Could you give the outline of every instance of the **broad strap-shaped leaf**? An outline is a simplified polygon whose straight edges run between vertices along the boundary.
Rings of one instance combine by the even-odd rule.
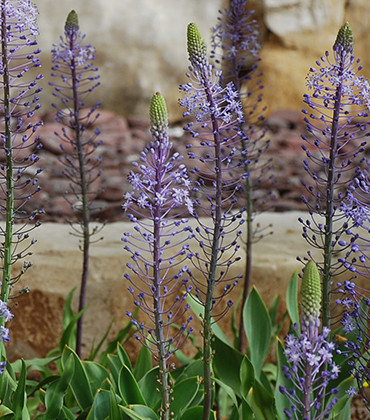
[[[82,363],[87,375],[91,389],[92,394],[95,395],[96,392],[100,389],[102,384],[105,379],[109,377],[109,373],[106,368],[105,368],[101,365],[97,363],[89,361],[83,361]]]
[[[191,377],[179,382],[177,382],[174,387],[171,396],[170,410],[175,414],[175,419],[180,418],[181,414],[189,407],[197,394],[199,387],[199,377]]]
[[[245,330],[249,344],[250,360],[253,366],[256,378],[260,378],[263,365],[269,349],[271,334],[271,320],[267,309],[260,295],[254,286],[249,294],[243,309],[243,317]]]
[[[194,406],[196,407],[191,407],[186,410],[181,416],[179,420],[202,420],[203,416],[203,407],[201,406]],[[211,410],[210,415],[210,420],[216,420],[216,415],[215,411]]]
[[[15,391],[14,396],[13,402],[14,420],[28,420],[29,416],[26,405],[27,401],[26,388],[25,390],[26,382],[26,377],[27,373],[26,364],[22,358],[22,366],[20,375],[18,379],[18,385]]]
[[[111,402],[110,390],[99,389],[95,395],[93,404],[86,419],[87,420],[105,419],[105,418],[109,417],[110,413],[110,400]]]
[[[231,387],[238,396],[241,396],[241,385],[240,374],[239,374],[244,356],[237,350],[228,345],[223,341],[216,336],[213,344],[213,348],[215,352],[213,360],[213,366],[217,377],[223,382],[227,385]]]
[[[282,419],[286,418],[284,411],[284,409],[290,406],[289,400],[279,391],[279,387],[282,386],[290,390],[293,386],[291,381],[286,378],[282,370],[282,366],[286,366],[288,365],[286,357],[284,353],[284,348],[282,342],[277,338],[277,360],[278,368],[277,379],[274,393],[275,397],[275,403],[278,416]]]
[[[74,372],[72,378],[70,382],[70,387],[75,398],[80,408],[83,410],[90,408],[93,403],[93,394],[91,388],[89,379],[85,368],[82,362],[75,352],[69,347],[65,347],[62,356],[62,362],[67,358],[72,357],[74,361]]]
[[[144,399],[149,407],[155,407],[160,404],[161,397],[159,391],[157,391],[158,385],[159,371],[159,367],[157,366],[146,372],[146,373],[138,382],[139,387],[143,395]]]
[[[240,376],[241,386],[240,393],[243,398],[247,399],[247,396],[250,390],[253,386],[255,378],[254,375],[254,371],[253,366],[247,356],[244,356],[240,367]]]
[[[62,375],[52,383],[47,389],[45,396],[45,407],[46,405],[45,419],[56,419],[60,412],[63,405],[64,397],[65,393],[67,390],[72,379],[74,372],[74,359],[71,354],[65,361],[64,364],[64,369]]]
[[[134,370],[133,372],[136,379],[138,381],[151,369],[153,365],[152,360],[152,355],[150,351],[147,347],[143,345],[136,360]]]
[[[137,405],[133,404],[135,405],[129,405],[129,407],[124,407],[120,405],[119,407],[121,411],[122,411],[133,419],[148,420],[159,420],[159,416],[153,411],[153,409],[147,406],[143,405]]]
[[[118,386],[119,394],[124,400],[127,404],[139,404],[146,405],[144,398],[136,380],[133,374],[127,365],[122,365],[119,375]],[[155,392],[155,389],[152,391]]]
[[[292,324],[296,324],[296,325],[300,326],[299,312],[298,303],[298,273],[296,270],[291,277],[288,286],[286,293],[286,300],[287,310],[291,320]]]

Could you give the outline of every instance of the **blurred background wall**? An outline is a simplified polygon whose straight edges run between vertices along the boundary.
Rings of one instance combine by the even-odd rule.
[[[147,114],[151,96],[157,90],[166,96],[171,120],[181,119],[182,110],[177,105],[179,94],[178,85],[186,81],[185,74],[188,65],[186,46],[186,27],[189,22],[196,22],[209,44],[210,29],[217,21],[218,9],[228,5],[229,0],[66,0],[60,2],[49,0],[33,0],[39,8],[39,45],[42,50],[43,73],[45,78],[43,101],[45,108],[51,103],[48,84],[50,69],[50,52],[52,43],[57,42],[63,31],[65,19],[70,10],[75,9],[79,16],[81,33],[87,33],[87,39],[96,49],[102,85],[95,93],[93,99],[102,101],[103,107],[124,115],[133,114]],[[284,108],[301,110],[307,71],[324,52],[332,48],[338,29],[345,21],[349,21],[354,32],[356,56],[362,58],[365,75],[370,76],[370,39],[367,35],[370,27],[370,0],[247,0],[248,8],[254,9],[261,28],[262,60],[260,67],[264,74],[264,99],[270,112]]]

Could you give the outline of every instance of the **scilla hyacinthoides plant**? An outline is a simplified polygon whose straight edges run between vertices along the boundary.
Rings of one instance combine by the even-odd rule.
[[[370,335],[369,331],[370,319],[369,309],[370,305],[370,289],[358,286],[356,278],[361,277],[365,279],[370,279],[370,264],[369,259],[370,241],[369,237],[370,229],[370,184],[368,171],[370,164],[367,160],[367,169],[357,171],[357,176],[352,183],[342,204],[341,209],[351,221],[352,228],[347,230],[348,237],[347,242],[350,247],[350,251],[341,261],[354,277],[338,284],[338,291],[341,296],[336,300],[343,310],[342,324],[343,329],[348,338],[344,345],[349,358],[348,362],[351,367],[351,372],[358,384],[358,390],[362,395],[368,408],[370,408],[370,400],[364,388],[370,381]]]
[[[264,159],[264,152],[269,148],[269,142],[265,137],[264,120],[264,109],[261,105],[263,88],[260,78],[262,74],[258,70],[259,52],[261,47],[259,41],[258,23],[253,18],[254,10],[246,11],[247,0],[232,0],[229,9],[220,10],[219,22],[212,30],[212,45],[213,49],[212,56],[216,57],[216,65],[222,65],[223,71],[222,76],[225,84],[232,81],[243,105],[244,121],[240,121],[240,140],[243,153],[247,158],[243,160],[244,164],[242,170],[249,175],[245,181],[245,190],[243,194],[246,198],[246,237],[245,246],[246,252],[243,294],[241,303],[243,307],[247,298],[251,282],[252,268],[252,253],[253,243],[263,237],[266,231],[253,223],[257,213],[265,208],[271,194],[262,196],[255,193],[262,183],[271,182],[271,159]],[[242,352],[245,347],[245,338],[243,316],[243,311],[241,311],[239,321],[239,340],[238,347]]]
[[[127,312],[137,330],[136,338],[149,348],[159,364],[159,386],[162,400],[160,412],[160,419],[169,420],[171,412],[169,366],[171,356],[184,342],[187,336],[193,329],[188,327],[193,317],[184,318],[186,312],[189,308],[186,299],[192,287],[187,276],[189,270],[185,264],[188,254],[188,240],[194,236],[187,225],[188,219],[176,217],[173,210],[184,205],[189,213],[193,214],[193,204],[189,197],[189,192],[191,185],[185,166],[181,162],[182,157],[177,153],[171,154],[172,145],[168,137],[168,121],[166,104],[162,95],[156,93],[152,99],[150,110],[152,141],[141,154],[141,164],[135,163],[136,171],[129,174],[129,181],[133,188],[132,192],[125,194],[124,210],[134,210],[129,216],[131,222],[135,223],[135,233],[126,232],[122,240],[125,244],[125,250],[132,256],[132,263],[127,264],[133,275],[126,273],[125,277],[130,283],[129,292],[133,295],[136,306],[149,318],[145,321],[140,321],[134,318],[131,312]],[[171,327],[178,322],[182,325],[176,332]],[[149,215],[148,219],[142,218]]]
[[[89,269],[89,250],[92,238],[101,229],[96,226],[91,228],[91,220],[92,200],[96,194],[94,183],[101,173],[100,165],[101,161],[100,157],[96,155],[96,150],[100,143],[97,138],[99,130],[92,131],[91,127],[99,115],[95,111],[100,105],[99,103],[90,108],[87,113],[83,110],[87,96],[100,84],[97,69],[94,65],[95,54],[94,49],[90,44],[85,43],[85,35],[81,34],[79,30],[78,17],[75,11],[70,11],[66,21],[64,31],[60,44],[55,44],[52,52],[53,68],[52,76],[57,77],[59,81],[50,83],[54,88],[54,96],[60,100],[60,104],[52,106],[57,109],[56,120],[65,126],[56,135],[63,141],[61,147],[65,154],[60,160],[64,166],[63,173],[70,182],[70,190],[66,192],[65,197],[78,214],[79,224],[71,223],[73,234],[81,238],[83,255],[82,270],[78,309],[82,312],[86,303],[86,294]],[[83,317],[82,313],[77,325],[76,340],[76,348],[77,354],[81,355]],[[68,149],[63,144],[69,144]]]
[[[2,155],[0,169],[1,186],[0,201],[0,213],[5,219],[5,227],[1,227],[0,232],[2,236],[0,250],[2,277],[0,301],[1,305],[0,318],[1,340],[1,368],[6,357],[3,342],[9,341],[8,330],[3,326],[11,318],[7,305],[13,287],[20,277],[30,266],[30,262],[25,262],[19,274],[14,275],[12,269],[15,262],[30,255],[29,248],[34,241],[29,242],[29,231],[40,223],[35,221],[35,217],[43,211],[28,211],[28,202],[39,189],[36,176],[42,169],[36,169],[33,174],[30,168],[39,159],[35,153],[39,148],[39,139],[35,135],[37,128],[42,122],[35,123],[31,120],[36,110],[40,107],[38,94],[42,89],[37,87],[37,81],[43,77],[39,74],[35,80],[27,78],[29,69],[40,67],[36,37],[38,33],[36,19],[37,9],[29,0],[9,1],[2,0],[0,4],[1,10],[0,20],[1,28],[1,47],[0,70],[2,97],[0,101],[0,132],[1,140],[0,147]],[[31,222],[32,226],[26,226],[26,222]]]
[[[311,95],[306,94],[303,98],[309,109],[303,110],[307,127],[307,135],[302,136],[305,143],[303,147],[308,158],[304,162],[304,167],[313,180],[313,185],[305,185],[310,198],[302,197],[308,207],[311,219],[300,220],[303,225],[303,235],[311,246],[322,251],[322,256],[318,264],[322,273],[323,293],[322,309],[323,325],[330,326],[331,296],[332,279],[343,266],[342,262],[332,256],[348,247],[340,239],[348,227],[348,221],[339,208],[354,174],[356,159],[363,150],[364,144],[363,140],[367,134],[370,86],[369,81],[359,74],[361,67],[353,54],[353,35],[350,26],[346,23],[339,31],[333,47],[334,60],[331,59],[328,52],[310,69],[307,79],[307,86],[312,91]]]
[[[295,325],[297,332],[288,335],[285,342],[285,353],[289,365],[282,367],[285,377],[291,382],[292,387],[279,386],[280,392],[287,397],[291,405],[284,410],[287,419],[308,420],[315,420],[327,418],[334,405],[338,400],[335,396],[338,392],[338,388],[332,387],[326,390],[330,382],[338,378],[339,368],[333,360],[335,344],[329,340],[330,329],[324,326],[320,333],[320,315],[322,292],[319,272],[315,263],[311,261],[305,265],[302,281],[301,294],[301,332],[298,333],[299,326]],[[329,394],[333,395],[329,403],[323,408],[326,399]]]
[[[180,103],[186,110],[184,116],[190,116],[194,119],[184,128],[197,139],[197,143],[189,146],[189,157],[200,161],[201,167],[194,168],[193,175],[197,177],[195,184],[195,192],[206,197],[208,205],[203,205],[197,200],[198,207],[195,216],[198,222],[195,234],[201,251],[189,255],[194,267],[192,279],[194,284],[193,297],[204,307],[203,320],[204,407],[203,420],[209,419],[212,406],[212,380],[211,376],[212,356],[211,344],[212,332],[212,322],[221,318],[232,304],[230,300],[224,302],[226,296],[237,283],[237,278],[230,278],[229,269],[235,258],[235,254],[239,247],[238,240],[241,234],[239,227],[243,222],[241,218],[241,210],[233,210],[236,200],[236,194],[245,180],[244,174],[238,175],[243,165],[240,156],[240,125],[244,119],[239,96],[232,83],[227,84],[223,89],[217,80],[221,75],[220,71],[213,72],[208,59],[206,45],[197,26],[192,23],[188,25],[187,42],[190,65],[188,76],[191,81],[179,87],[185,94]],[[210,226],[198,215],[208,215],[212,222]],[[234,231],[236,236],[229,242],[225,239]]]

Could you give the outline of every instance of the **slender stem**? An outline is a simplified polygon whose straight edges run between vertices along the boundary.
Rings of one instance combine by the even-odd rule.
[[[311,405],[312,383],[312,366],[308,363],[306,363],[305,369],[305,373],[303,391],[303,408],[302,419],[309,420],[311,420]]]
[[[89,257],[90,235],[89,222],[90,224],[90,216],[88,202],[88,187],[87,183],[84,159],[84,154],[82,142],[82,135],[79,117],[80,108],[79,101],[78,82],[76,72],[76,66],[74,58],[72,54],[71,63],[72,86],[73,94],[73,111],[75,139],[77,147],[80,181],[82,205],[82,218],[83,240],[83,259],[78,311],[81,311],[85,307],[87,283],[89,270]],[[77,320],[76,345],[76,353],[81,356],[83,322],[83,315]],[[70,35],[70,50],[74,51],[74,35]]]
[[[324,261],[323,274],[323,290],[322,313],[322,325],[330,328],[330,303],[332,276],[331,267],[332,263],[333,243],[332,245],[333,234],[334,202],[335,178],[336,174],[335,167],[338,150],[338,146],[337,137],[341,104],[342,92],[342,83],[339,84],[336,90],[336,99],[333,114],[333,120],[331,130],[330,155],[328,170],[327,193],[326,198],[325,221]],[[339,78],[341,78],[345,62],[344,56],[342,53],[339,69]]]
[[[12,260],[13,238],[14,210],[14,189],[13,168],[14,164],[13,159],[12,136],[10,125],[11,121],[10,90],[9,70],[7,38],[7,26],[5,8],[5,0],[1,1],[1,39],[3,75],[3,90],[4,112],[5,136],[6,168],[6,220],[5,235],[4,252],[3,273],[1,291],[1,300],[7,302],[9,298],[12,275]],[[5,322],[4,317],[0,317],[0,326],[4,326]]]
[[[166,353],[164,330],[164,322],[162,316],[163,309],[162,307],[164,302],[161,296],[161,272],[160,268],[161,262],[161,212],[160,205],[156,204],[154,211],[154,216],[153,221],[154,225],[153,232],[154,241],[153,246],[153,287],[154,285],[153,299],[155,319],[156,339],[159,359],[160,387],[160,391],[162,400],[161,405],[160,416],[161,420],[170,420],[170,399],[168,377],[168,357]],[[160,193],[162,186],[162,157],[161,155],[162,149],[159,145],[158,150],[156,174],[156,179],[155,192]]]
[[[203,331],[203,357],[204,379],[204,391],[203,414],[203,420],[209,420],[212,406],[212,389],[211,368],[212,354],[211,341],[212,335],[211,322],[211,318],[213,306],[213,295],[214,295],[218,253],[221,230],[222,202],[222,160],[218,121],[214,114],[215,113],[211,113],[212,129],[214,139],[214,143],[216,162],[215,170],[216,174],[215,216],[214,218],[213,237],[211,256],[208,275],[206,300],[204,308]],[[215,109],[213,96],[209,84],[208,77],[203,74],[203,84],[209,105],[210,109]]]

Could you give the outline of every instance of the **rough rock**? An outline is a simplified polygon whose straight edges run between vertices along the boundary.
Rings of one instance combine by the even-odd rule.
[[[14,309],[15,318],[9,324],[11,331],[11,341],[7,347],[11,358],[22,356],[26,358],[45,355],[56,343],[62,330],[62,309],[67,295],[74,287],[78,289],[82,255],[78,248],[78,239],[70,235],[70,226],[60,224],[46,223],[32,232],[32,236],[37,239],[37,243],[33,246],[32,267],[23,278],[21,286],[28,285],[32,292],[16,300],[17,305]],[[89,307],[85,313],[83,354],[87,354],[94,339],[96,343],[102,338],[112,319],[114,322],[110,338],[128,321],[125,311],[134,309],[132,298],[127,289],[128,285],[123,276],[129,256],[123,249],[121,238],[125,231],[133,231],[133,223],[112,223],[106,225],[101,233],[104,239],[92,245],[87,300]],[[272,224],[273,234],[255,244],[254,250],[253,281],[268,305],[277,293],[282,297],[280,313],[284,310],[286,287],[293,272],[303,266],[295,258],[306,255],[307,245],[301,234],[301,226],[298,220],[299,216],[306,217],[304,212],[289,212],[285,213],[263,213],[257,220],[263,227]],[[230,277],[244,272],[244,258],[241,250],[241,261],[231,267]],[[230,313],[220,322],[225,332],[230,331]],[[133,338],[127,348],[133,358],[138,345]],[[241,292],[241,284],[232,291],[231,299],[236,301]]]
[[[49,106],[51,89],[48,85],[49,78],[51,43],[57,42],[63,31],[65,17],[72,8],[79,14],[81,31],[87,34],[87,40],[96,48],[98,65],[100,70],[102,86],[97,89],[89,101],[101,101],[106,108],[127,116],[133,114],[146,115],[152,94],[159,89],[166,97],[171,121],[181,118],[182,111],[177,102],[179,96],[178,85],[186,81],[185,75],[188,65],[186,46],[186,25],[196,21],[209,45],[210,28],[216,24],[218,8],[227,6],[228,0],[205,0],[201,2],[194,0],[157,0],[154,4],[151,0],[103,1],[66,0],[55,4],[51,2],[38,2],[40,35],[39,44],[43,52],[41,56],[45,80],[40,82],[44,89],[40,99],[45,106]],[[260,68],[264,72],[265,102],[270,112],[283,108],[300,109],[302,105],[302,95],[306,92],[305,79],[308,70],[326,50],[331,51],[338,30],[346,18],[354,29],[355,54],[363,59],[365,77],[370,75],[370,57],[367,53],[370,47],[367,19],[362,18],[370,14],[370,2],[364,0],[248,0],[247,7],[257,10],[255,16],[260,25],[262,47]]]
[[[189,22],[197,23],[205,37],[208,37],[210,28],[216,21],[218,10],[226,0],[204,0],[200,2],[196,0],[158,0],[154,2],[150,0],[112,0],[108,1],[100,0],[66,0],[55,4],[47,1],[38,2],[40,35],[39,44],[43,52],[41,57],[45,79],[44,85],[44,103],[48,104],[48,94],[50,90],[47,84],[50,65],[50,56],[51,44],[58,42],[60,34],[62,36],[66,16],[74,8],[78,14],[81,32],[88,34],[86,40],[96,48],[97,62],[100,71],[102,86],[94,91],[94,98],[103,102],[105,107],[123,114],[145,114],[149,107],[150,99],[154,92],[159,90],[166,98],[172,119],[177,119],[183,114],[177,103],[179,95],[178,85],[185,82],[185,73],[189,65],[186,50],[186,28]]]

